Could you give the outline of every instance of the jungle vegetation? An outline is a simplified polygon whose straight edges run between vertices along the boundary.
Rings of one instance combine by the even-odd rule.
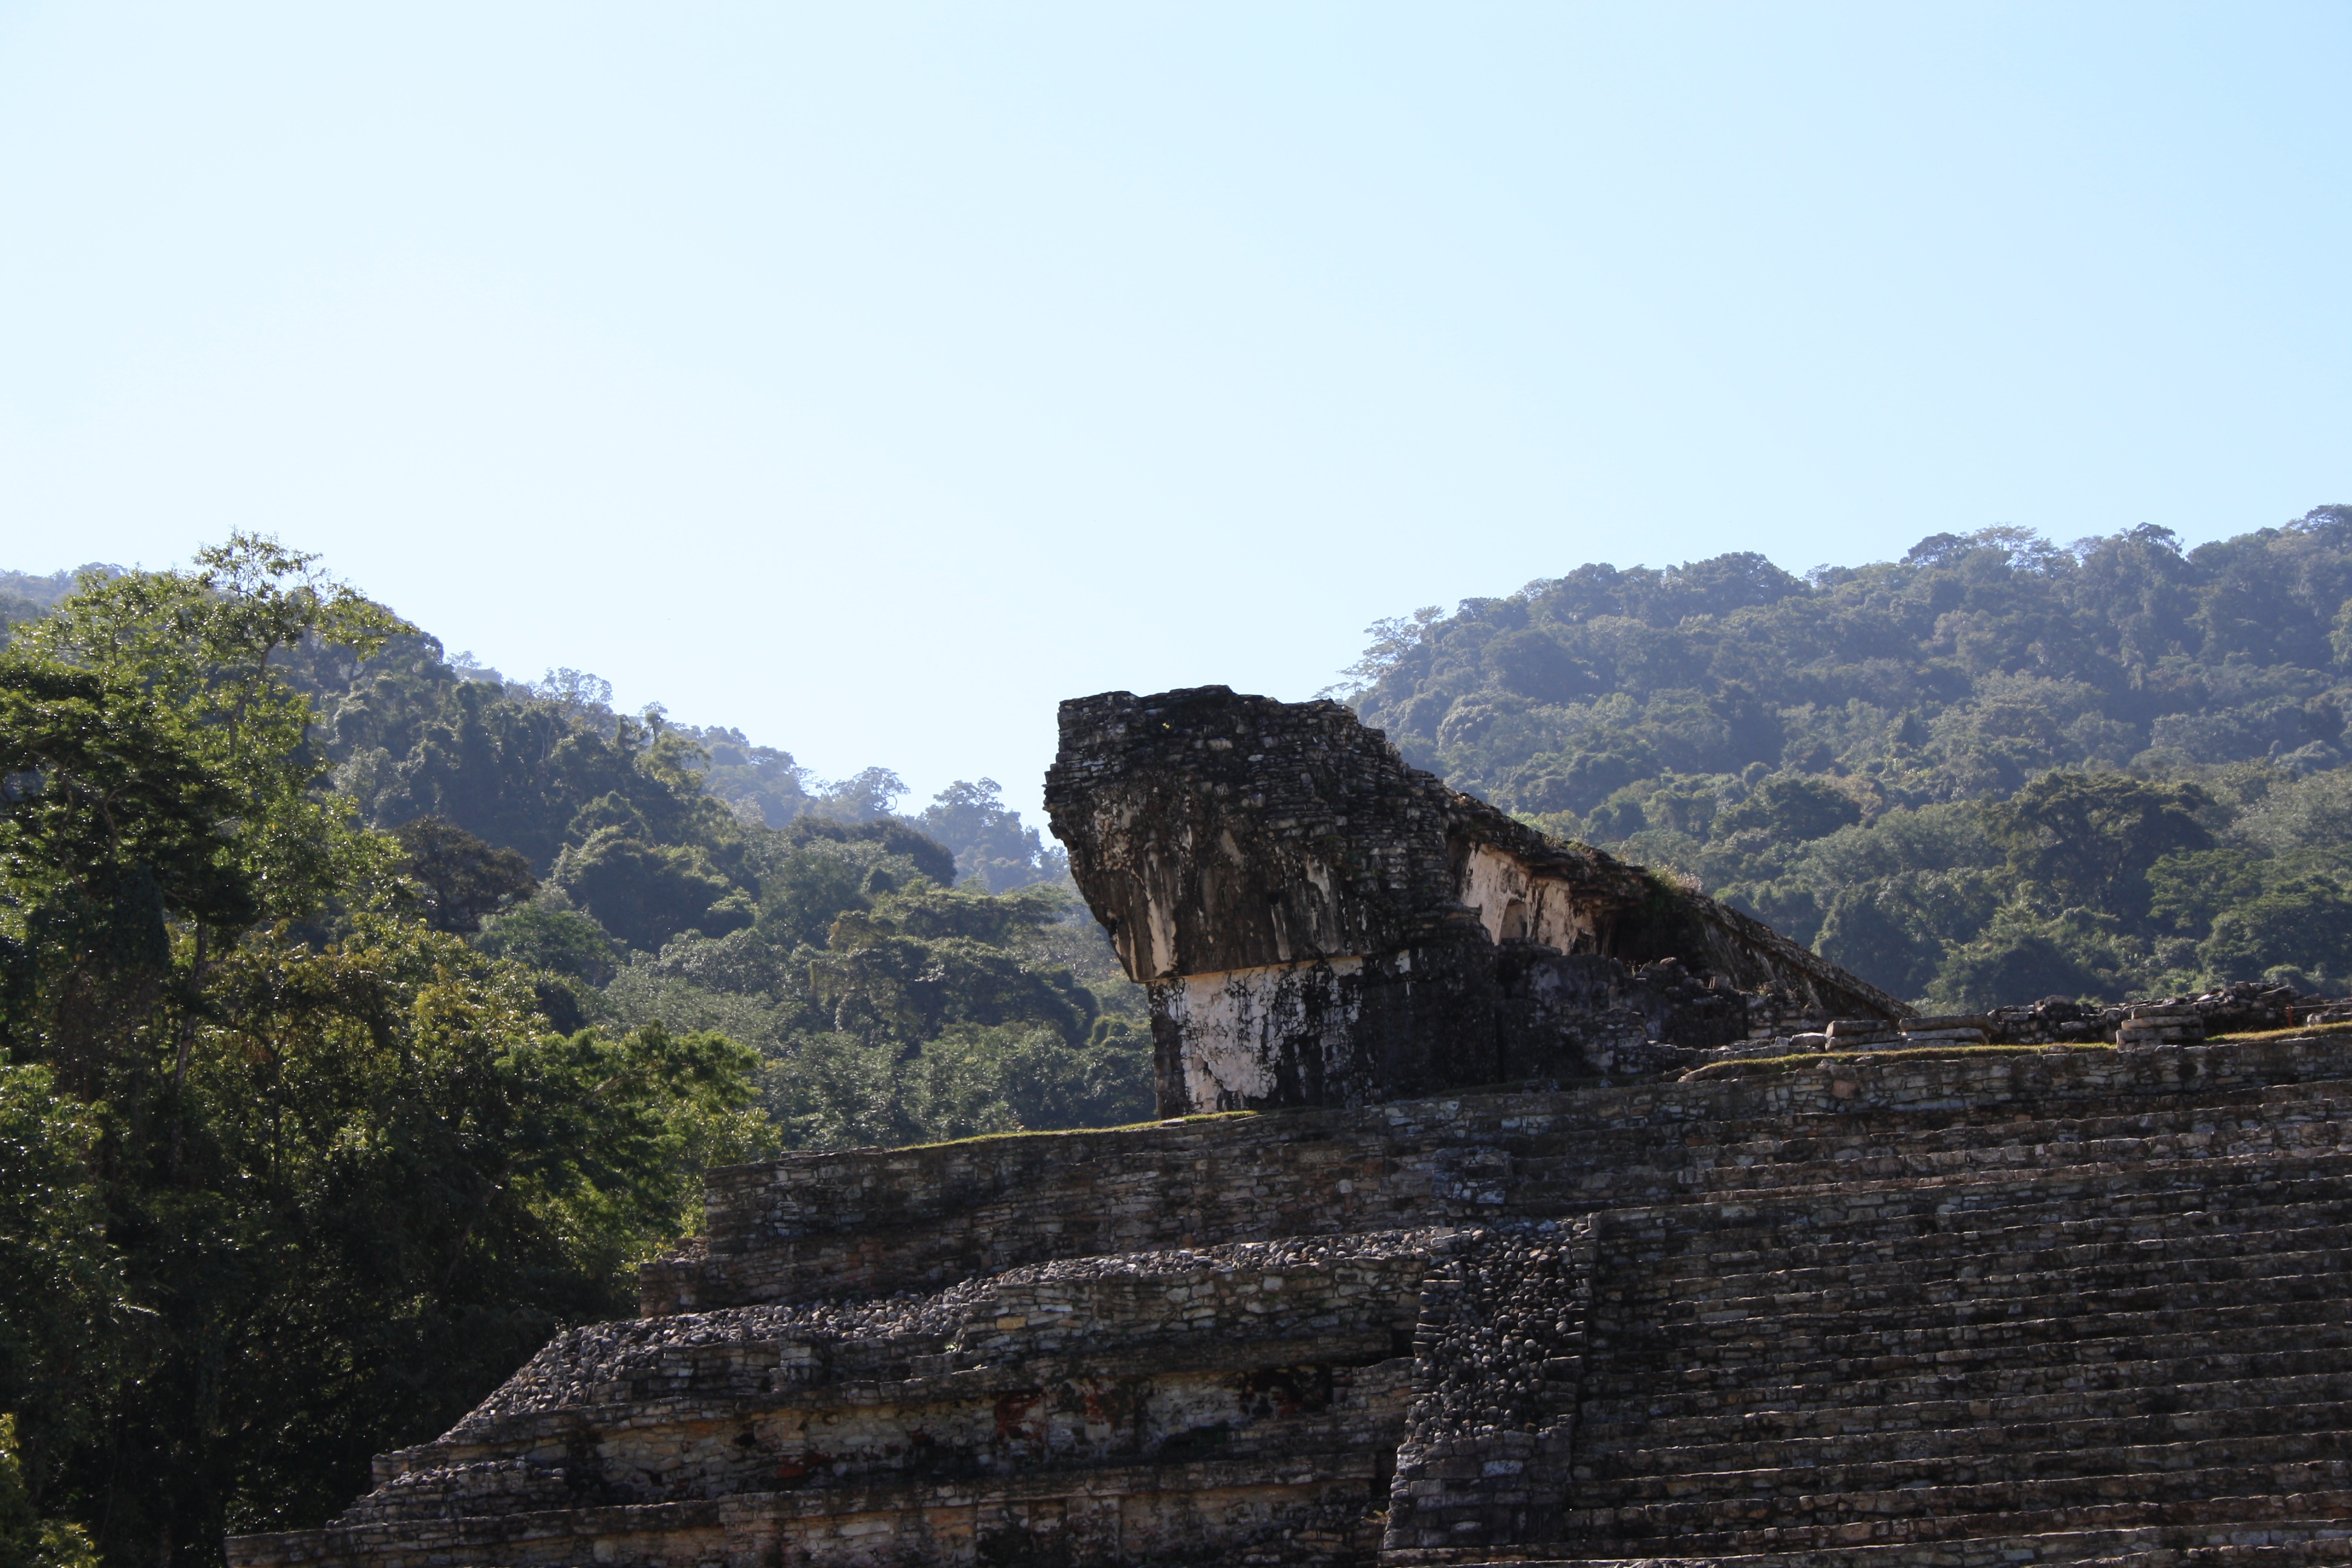
[[[369,1487],[369,1456],[445,1430],[564,1323],[632,1313],[635,1264],[698,1226],[701,1172],[780,1150],[1132,1121],[1151,1109],[1139,1007],[1091,922],[1079,923],[1059,860],[983,781],[957,784],[911,816],[890,812],[903,786],[879,769],[829,785],[742,735],[614,712],[604,683],[570,670],[522,684],[443,657],[440,644],[274,541],[238,535],[180,572],[86,571],[74,579],[0,579],[0,1559],[43,1564],[218,1563],[223,1534],[318,1524]]]
[[[1552,831],[1668,870],[1772,923],[1882,986],[1940,1010],[2063,995],[2105,999],[2192,991],[2221,981],[2272,977],[2335,995],[2352,981],[2352,507],[2326,506],[2287,523],[2184,551],[2168,531],[2147,526],[2062,547],[2012,527],[1924,539],[1897,561],[1794,574],[1751,552],[1658,569],[1587,565],[1511,594],[1384,621],[1339,691],[1415,762]]]

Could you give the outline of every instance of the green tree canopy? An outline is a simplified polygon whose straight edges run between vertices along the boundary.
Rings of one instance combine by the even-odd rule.
[[[438,817],[420,817],[401,825],[393,835],[406,856],[402,870],[417,888],[422,913],[436,929],[464,935],[479,931],[482,920],[535,893],[539,885],[527,859],[517,850],[497,847]]]
[[[2042,775],[1987,813],[1988,831],[2007,851],[2010,867],[2062,905],[2133,913],[2148,907],[2147,872],[2166,856],[2207,849],[2213,837],[2200,817],[2214,805],[2210,795],[2192,783],[2151,783],[2116,773],[2060,771]]]
[[[474,1403],[561,1322],[625,1310],[628,1265],[688,1224],[700,1167],[773,1147],[773,1124],[755,1107],[757,1058],[722,1037],[650,1026],[554,1033],[528,972],[418,918],[455,926],[530,891],[516,856],[432,826],[402,842],[358,826],[350,801],[323,790],[310,689],[332,646],[364,658],[408,633],[402,623],[273,542],[240,534],[184,572],[93,576],[0,648],[0,944],[6,985],[0,1122],[0,1394],[17,1418],[0,1474],[0,1549],[65,1560],[80,1520],[108,1561],[216,1563],[224,1531],[316,1523],[364,1486],[371,1453],[428,1436]],[[694,811],[690,782],[655,736],[635,745],[631,766],[685,818]]]

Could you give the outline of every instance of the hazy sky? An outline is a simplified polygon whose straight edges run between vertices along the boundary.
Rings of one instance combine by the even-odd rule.
[[[0,566],[169,563],[239,525],[275,531],[439,635],[516,676],[581,666],[692,722],[732,722],[828,774],[892,765],[919,792],[986,773],[1031,810],[1061,696],[1213,682],[1303,699],[1356,656],[1369,620],[1606,561],[1658,563],[1754,548],[1793,568],[1887,557],[1927,533],[2019,522],[2065,539],[2149,521],[2202,541],[2352,499],[2352,5],[28,5],[0,3]]]

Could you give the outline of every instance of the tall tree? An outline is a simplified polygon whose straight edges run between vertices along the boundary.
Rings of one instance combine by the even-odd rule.
[[[428,1436],[474,1402],[563,1321],[623,1309],[626,1265],[682,1226],[700,1164],[768,1147],[772,1131],[751,1108],[753,1058],[722,1037],[650,1028],[615,1035],[550,1033],[526,973],[415,918],[410,851],[356,825],[349,802],[321,790],[312,705],[286,672],[289,651],[321,640],[366,653],[403,624],[276,542],[242,535],[200,555],[195,570],[92,579],[0,651],[0,951],[6,968],[0,1132],[27,1130],[13,1178],[48,1184],[55,1200],[0,1207],[0,1257],[52,1245],[59,1225],[87,1247],[85,1265],[0,1279],[0,1397],[20,1413],[25,1484],[44,1510],[81,1520],[110,1563],[215,1563],[224,1531],[315,1523],[364,1486],[370,1452]],[[87,1300],[101,1333],[65,1334],[61,1301]],[[445,915],[482,890],[469,883],[439,901]],[[514,872],[495,852],[476,870]]]

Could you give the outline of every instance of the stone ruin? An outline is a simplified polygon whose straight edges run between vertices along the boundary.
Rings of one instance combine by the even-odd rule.
[[[1217,1563],[1381,1568],[1533,1562],[1794,1568],[2336,1563],[2352,1555],[2352,1010],[2260,985],[2112,1009],[2052,1001],[1964,1019],[1924,1019],[1727,910],[1580,847],[1549,844],[1409,769],[1328,704],[1291,708],[1210,690],[1069,704],[1052,803],[1085,890],[1152,998],[1166,1119],[1140,1127],[809,1154],[709,1173],[704,1235],[642,1271],[639,1319],[570,1329],[439,1439],[378,1458],[375,1489],[324,1530],[231,1539],[235,1568],[599,1564],[740,1568]]]
[[[1659,1069],[1737,1041],[1776,1038],[1843,1017],[1893,1027],[1913,1010],[1739,911],[1583,845],[1559,842],[1404,763],[1391,744],[1337,702],[1287,704],[1212,687],[1141,698],[1122,691],[1063,704],[1060,754],[1047,776],[1046,806],[1077,882],[1130,977],[1150,991],[1160,1114],[1305,1105],[1364,1105],[1470,1086]]]

